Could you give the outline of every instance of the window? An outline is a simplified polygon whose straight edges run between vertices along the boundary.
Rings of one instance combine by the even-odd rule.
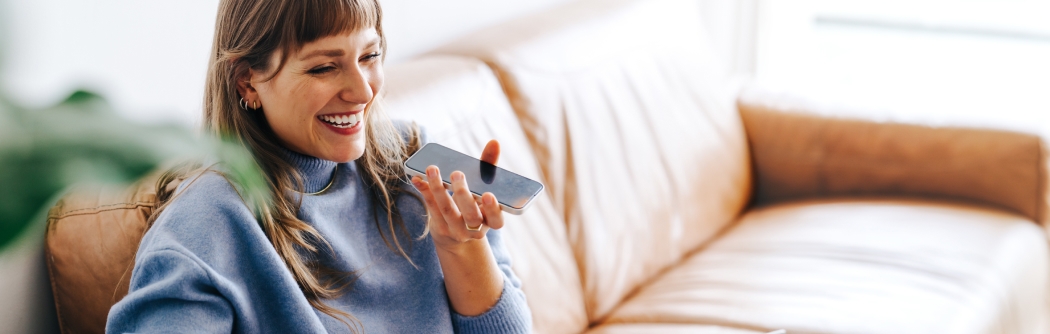
[[[827,102],[857,107],[853,112],[895,120],[939,124],[1003,127],[1050,135],[1050,1],[938,0],[890,1],[862,0],[819,0],[799,1],[761,0],[759,6],[756,78],[761,85]]]

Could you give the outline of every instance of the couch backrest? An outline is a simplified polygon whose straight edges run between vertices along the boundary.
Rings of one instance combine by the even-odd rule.
[[[498,165],[530,178],[540,179],[536,159],[529,148],[528,142],[496,78],[488,67],[475,59],[445,56],[420,59],[390,68],[387,72],[384,106],[392,118],[413,120],[426,129],[430,141],[439,143],[473,156],[478,156],[489,139],[498,139],[501,145],[501,155]],[[523,287],[533,314],[534,328],[537,333],[577,333],[583,331],[588,325],[584,307],[582,289],[576,263],[565,233],[565,224],[553,206],[548,196],[543,195],[535,199],[533,205],[521,216],[505,214],[506,223],[503,234],[512,258],[513,268],[523,282]]]
[[[751,182],[749,160],[745,134],[730,91],[720,80],[725,72],[708,44],[695,0],[596,0],[577,2],[489,29],[442,48],[437,53],[468,55],[482,59],[495,70],[533,148],[555,204],[568,225],[568,235],[581,270],[589,320],[597,322],[639,286],[705,243],[735,218],[749,201]]]
[[[1045,226],[1049,223],[1050,160],[1045,142],[1037,135],[991,129],[928,126],[826,116],[849,114],[836,107],[753,87],[740,95],[738,106],[747,130],[752,152],[756,187],[754,201],[757,205],[819,197],[865,196],[938,198],[987,205],[1020,213]]]

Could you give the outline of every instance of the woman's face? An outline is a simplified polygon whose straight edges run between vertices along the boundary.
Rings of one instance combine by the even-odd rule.
[[[363,155],[365,148],[365,111],[382,86],[384,78],[381,57],[380,39],[374,28],[333,36],[325,37],[306,44],[296,53],[288,56],[284,66],[270,81],[263,81],[270,73],[251,72],[250,84],[243,88],[242,95],[246,101],[258,102],[260,110],[246,112],[262,112],[278,138],[286,148],[299,153],[335,162],[349,162]],[[276,68],[281,55],[276,54],[271,57],[270,68]]]

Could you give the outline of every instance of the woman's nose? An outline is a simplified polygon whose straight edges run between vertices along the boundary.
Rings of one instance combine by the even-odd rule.
[[[366,104],[371,101],[374,93],[369,83],[369,78],[368,73],[359,68],[355,68],[352,70],[346,72],[345,85],[340,93],[340,98],[347,102],[357,104]]]

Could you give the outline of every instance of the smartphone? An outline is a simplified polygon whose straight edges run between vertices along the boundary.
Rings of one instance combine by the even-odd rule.
[[[404,164],[405,170],[409,177],[418,176],[426,180],[426,167],[433,165],[439,168],[442,181],[446,189],[450,189],[451,181],[450,174],[456,170],[463,172],[469,189],[476,200],[480,200],[481,195],[487,192],[494,193],[503,211],[517,215],[522,214],[525,210],[542,191],[544,187],[541,183],[435,143],[428,143],[411,156]]]

